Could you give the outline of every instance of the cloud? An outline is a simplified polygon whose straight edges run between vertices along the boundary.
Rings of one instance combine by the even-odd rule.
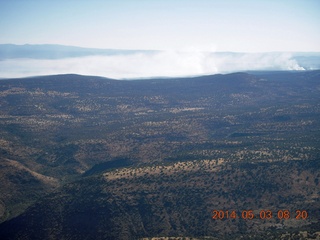
[[[306,70],[299,65],[297,61],[293,58],[292,54],[286,53],[244,53],[240,54],[226,53],[217,57],[216,60],[218,71],[224,72],[228,72],[232,69],[235,71],[260,70]]]
[[[56,74],[73,73],[87,75],[95,75],[119,79],[130,78],[165,77],[188,76],[231,72],[251,70],[305,70],[291,54],[285,53],[219,53],[192,51],[186,51],[182,52],[176,51],[161,51],[163,52],[143,53],[138,53],[104,56],[91,56],[74,58],[46,60],[34,59],[11,59],[0,61],[0,77],[5,78]]]

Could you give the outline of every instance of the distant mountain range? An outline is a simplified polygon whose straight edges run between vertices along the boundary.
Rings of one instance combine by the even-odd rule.
[[[72,58],[90,56],[106,56],[124,54],[149,53],[155,52],[156,51],[138,50],[126,50],[108,49],[86,48],[71,46],[60,45],[48,44],[35,45],[27,44],[23,45],[7,44],[0,44],[0,60],[11,59],[23,58],[38,59],[55,59]]]
[[[46,44],[40,45],[27,45],[0,44],[0,78],[22,77],[31,76],[75,73],[76,74],[101,76],[120,79],[159,77],[196,76],[213,74],[218,73],[229,73],[239,71],[248,71],[252,70],[257,71],[265,70],[269,71],[280,70],[315,70],[320,69],[320,53],[316,52],[279,52],[257,53],[221,52],[172,51],[142,50],[103,49],[93,48],[86,48],[70,46]]]

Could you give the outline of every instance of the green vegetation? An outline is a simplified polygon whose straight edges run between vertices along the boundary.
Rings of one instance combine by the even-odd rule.
[[[320,71],[247,74],[240,73],[183,79],[160,79],[129,81],[117,81],[95,77],[64,75],[20,79],[0,80],[0,221],[10,220],[0,225],[0,233],[24,235],[34,238],[39,232],[39,237],[48,238],[48,231],[56,238],[76,238],[87,233],[98,233],[100,238],[113,239],[120,235],[124,239],[132,237],[136,238],[176,236],[199,238],[205,236],[229,238],[245,236],[253,239],[259,235],[271,239],[287,234],[297,235],[301,231],[307,231],[310,236],[319,230],[319,206],[320,112]],[[236,219],[212,221],[211,210],[218,209],[251,209],[257,211],[267,208],[274,210],[282,208],[305,209],[314,213],[307,221],[243,221]],[[19,223],[32,232],[24,232],[16,227]],[[74,232],[73,226],[78,226],[79,232]],[[45,232],[40,229],[51,229]]]

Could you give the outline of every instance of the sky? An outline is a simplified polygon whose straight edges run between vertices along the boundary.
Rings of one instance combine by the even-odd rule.
[[[32,57],[6,58],[0,55],[0,78],[4,78],[71,73],[102,76],[119,79],[127,79],[157,77],[191,76],[252,70],[305,70],[320,69],[320,0],[125,0],[0,0],[0,44],[55,44],[90,48],[140,50],[159,50],[154,52],[139,52],[128,54],[107,55],[63,58],[59,59],[36,59]],[[297,52],[310,55],[298,57]],[[316,56],[309,53],[316,52]]]
[[[314,0],[156,0],[30,0],[0,0],[0,44],[10,43],[17,44],[57,44],[96,48],[121,49],[135,49],[177,51],[268,52],[286,52],[290,51],[315,52],[320,52],[320,0]]]

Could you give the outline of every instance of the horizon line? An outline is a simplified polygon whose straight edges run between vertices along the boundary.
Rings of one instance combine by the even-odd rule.
[[[219,50],[197,50],[181,49],[149,49],[127,48],[117,48],[95,47],[91,47],[75,45],[51,43],[26,43],[22,44],[10,43],[0,43],[0,46],[3,45],[21,46],[19,47],[28,46],[52,46],[69,47],[85,49],[100,50],[108,50],[129,51],[136,51],[157,52],[200,52],[221,53],[245,53],[249,54],[270,53],[319,53],[320,55],[320,50],[313,51],[307,50],[300,50],[296,51],[292,50],[283,50],[261,51],[241,51]]]

